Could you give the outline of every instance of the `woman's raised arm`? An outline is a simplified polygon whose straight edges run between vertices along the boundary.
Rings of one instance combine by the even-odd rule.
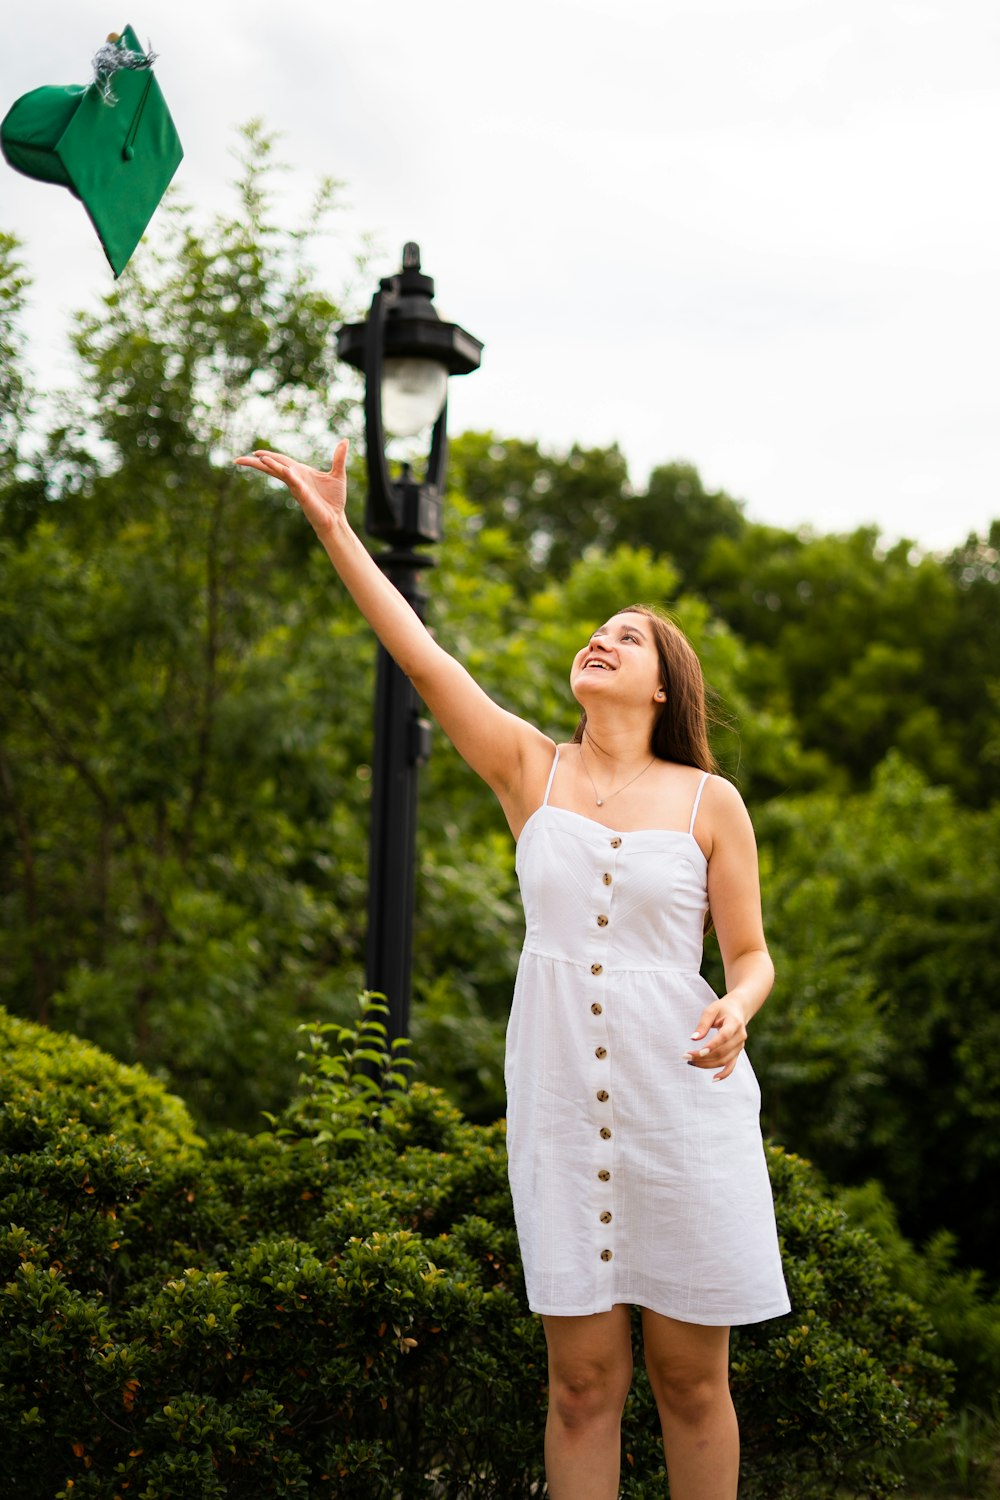
[[[346,440],[336,446],[330,471],[320,471],[281,454],[262,449],[235,460],[238,466],[256,469],[285,483],[307,517],[349,593],[387,651],[411,681],[425,704],[464,759],[495,790],[513,826],[532,810],[533,785],[540,767],[551,761],[553,743],[527,722],[499,707],[478,685],[465,668],[436,643],[409,604],[379,568],[349,524],[346,514]]]

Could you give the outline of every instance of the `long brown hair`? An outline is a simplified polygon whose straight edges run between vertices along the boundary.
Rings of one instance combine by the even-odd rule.
[[[690,643],[676,624],[656,609],[643,605],[631,604],[615,612],[637,614],[648,620],[659,658],[660,681],[665,693],[665,700],[653,724],[650,749],[658,759],[694,766],[704,771],[717,772],[718,766],[709,744],[705,684],[700,662]],[[573,738],[574,743],[582,742],[587,712],[583,710]]]

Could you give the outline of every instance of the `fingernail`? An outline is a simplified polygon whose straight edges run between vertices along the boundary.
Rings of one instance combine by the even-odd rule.
[[[687,1052],[683,1054],[685,1060],[690,1060],[693,1056],[693,1052]]]

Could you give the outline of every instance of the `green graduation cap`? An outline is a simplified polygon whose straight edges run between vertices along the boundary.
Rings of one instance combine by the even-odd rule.
[[[18,99],[0,124],[0,148],[9,165],[29,177],[66,186],[81,200],[93,223],[116,277],[123,271],[183,157],[183,149],[151,67],[156,55],[144,52],[133,30],[128,26],[120,36],[112,36],[94,58],[95,78],[88,86],[41,86]]]

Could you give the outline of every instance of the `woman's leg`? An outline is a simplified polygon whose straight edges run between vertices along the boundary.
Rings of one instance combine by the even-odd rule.
[[[739,1465],[739,1433],[729,1388],[729,1329],[684,1323],[643,1309],[642,1314],[645,1364],[659,1412],[663,1434],[671,1500],[736,1500]]]
[[[542,1317],[548,1346],[549,1403],[545,1437],[545,1456],[549,1500],[614,1500],[618,1493],[620,1462],[620,1420],[633,1374],[629,1307],[617,1304],[609,1312],[577,1317]]]

